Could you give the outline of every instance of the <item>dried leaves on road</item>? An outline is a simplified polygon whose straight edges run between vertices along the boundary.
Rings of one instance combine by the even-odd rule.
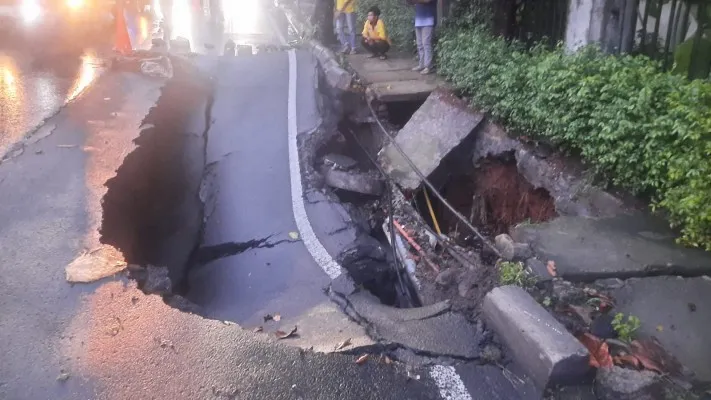
[[[578,338],[588,350],[590,354],[590,358],[589,362],[592,367],[599,368],[609,368],[613,366],[613,360],[610,354],[608,345],[601,339],[589,333],[584,333],[578,337]]]
[[[557,275],[557,271],[556,266],[554,261],[550,260],[547,263],[547,270],[549,274],[553,277],[556,277]]]
[[[351,338],[349,338],[344,341],[336,345],[335,350],[337,351],[342,349],[351,345]]]
[[[361,365],[365,363],[369,359],[370,355],[369,354],[365,354],[358,357],[355,362],[356,364]]]
[[[297,330],[297,326],[293,326],[295,327],[291,330],[287,332],[279,330],[275,331],[275,335],[279,340],[284,339],[292,337],[296,334]]]

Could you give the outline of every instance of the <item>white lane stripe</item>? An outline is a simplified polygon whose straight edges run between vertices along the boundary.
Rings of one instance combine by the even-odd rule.
[[[473,400],[460,377],[457,373],[454,367],[448,366],[437,365],[432,367],[431,366],[430,374],[438,387],[439,388],[441,397],[446,400]]]
[[[298,132],[296,103],[297,81],[297,64],[295,50],[288,50],[289,69],[288,118],[289,162],[290,167],[292,206],[294,217],[304,244],[315,261],[331,279],[335,279],[342,274],[342,268],[329,254],[315,234],[306,213],[303,197],[303,191],[297,141]],[[430,374],[440,392],[441,397],[445,400],[473,400],[454,367],[438,365],[430,368]],[[283,45],[288,44],[270,16],[269,20]]]
[[[289,161],[291,180],[291,190],[293,214],[303,242],[310,254],[317,263],[332,280],[336,278],[342,274],[342,268],[329,254],[315,234],[313,230],[307,215],[303,198],[303,192],[300,166],[297,143],[297,137],[298,131],[296,102],[297,80],[297,63],[295,49],[288,50],[289,68],[288,118]]]

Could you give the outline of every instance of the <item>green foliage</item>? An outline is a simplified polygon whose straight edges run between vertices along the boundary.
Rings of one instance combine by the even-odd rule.
[[[498,267],[499,269],[499,280],[502,285],[516,285],[525,288],[532,287],[535,283],[535,279],[527,274],[522,262],[511,262],[505,261],[499,263]]]
[[[592,46],[569,56],[560,48],[550,50],[539,46],[528,51],[518,44],[493,37],[483,29],[449,29],[439,41],[437,50],[439,71],[456,87],[472,99],[473,104],[516,132],[549,141],[563,148],[578,153],[604,178],[612,183],[651,197],[655,208],[663,208],[672,225],[681,228],[681,242],[711,250],[711,92],[711,82],[704,80],[689,81],[682,76],[661,71],[657,63],[643,56],[608,56]]]
[[[626,342],[630,342],[634,339],[634,335],[641,325],[641,321],[637,317],[630,315],[625,321],[625,316],[621,313],[617,313],[614,318],[612,322],[613,328],[617,334],[619,339]]]
[[[361,34],[360,33],[367,17],[367,12],[370,7],[377,6],[381,11],[381,18],[385,23],[387,32],[391,40],[394,50],[412,53],[415,49],[414,16],[414,8],[408,5],[405,0],[356,0],[357,24],[357,34]]]

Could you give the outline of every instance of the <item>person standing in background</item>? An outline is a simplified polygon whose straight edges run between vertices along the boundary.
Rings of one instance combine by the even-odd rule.
[[[334,16],[336,30],[339,42],[341,43],[343,53],[350,52],[352,55],[356,53],[355,25],[356,21],[355,8],[355,0],[336,0],[336,4]],[[343,31],[346,26],[348,29],[348,35]]]
[[[419,71],[423,74],[428,74],[432,72],[434,55],[432,44],[437,16],[437,0],[407,0],[415,6],[415,29],[418,54],[418,66],[412,70]]]

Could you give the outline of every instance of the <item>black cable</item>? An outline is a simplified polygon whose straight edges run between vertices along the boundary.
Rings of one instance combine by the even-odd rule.
[[[393,256],[395,264],[396,273],[401,292],[408,297],[411,305],[416,306],[420,306],[420,302],[409,286],[405,284],[402,278],[401,271],[407,272],[407,268],[402,266],[400,263],[396,248],[397,244],[396,241],[394,219],[394,204],[390,185],[391,183],[390,178],[377,161],[376,159],[371,156],[367,149],[358,138],[355,132],[349,128],[345,128],[349,133],[357,144],[376,167],[385,179],[385,189],[387,192],[388,206],[389,234],[392,241],[391,246]]]
[[[396,142],[395,138],[393,137],[383,125],[372,106],[370,102],[366,101],[367,104],[372,116],[375,120],[380,128],[389,139],[390,142],[403,157],[412,169],[422,181],[445,206],[459,219],[476,235],[500,258],[501,254],[495,246],[483,235],[460,213],[447,201],[416,166],[409,157]]]

